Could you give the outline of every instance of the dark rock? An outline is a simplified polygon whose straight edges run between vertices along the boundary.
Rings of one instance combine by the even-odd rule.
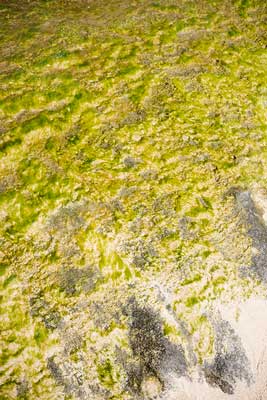
[[[178,228],[182,239],[192,239],[195,237],[195,233],[193,227],[193,222],[194,222],[192,218],[185,216],[184,216],[178,220]]]
[[[247,231],[249,236],[252,240],[253,247],[254,247],[258,250],[257,254],[252,256],[252,264],[250,269],[253,275],[254,275],[263,282],[267,283],[267,228],[264,223],[263,219],[259,211],[256,207],[249,191],[243,190],[239,188],[232,188],[229,192],[230,194],[234,195],[242,217],[247,227]]]
[[[78,292],[79,288],[84,289],[82,290],[88,291],[94,288],[97,280],[97,275],[91,267],[80,268],[82,269],[74,268],[63,268],[59,275],[59,283],[61,288],[65,291],[67,295],[74,295]]]
[[[82,373],[75,372],[71,365],[62,361],[60,364],[56,363],[54,357],[49,357],[47,361],[47,367],[49,370],[57,385],[63,386],[63,389],[66,394],[72,396],[76,399],[87,399],[88,397],[83,387],[82,388],[83,382],[83,378]]]
[[[131,392],[137,394],[141,392],[141,387],[143,379],[143,373],[144,375],[143,367],[141,364],[137,363],[130,363],[126,365],[127,381],[127,386],[130,391]]]
[[[31,298],[30,299],[30,312],[31,316],[36,317],[40,317],[45,325],[47,329],[53,330],[57,328],[59,325],[61,321],[61,317],[57,310],[52,309],[48,303],[44,300],[43,295],[44,294],[40,293],[39,294]]]
[[[182,346],[178,346],[171,342],[167,339],[165,337],[165,354],[162,362],[161,369],[162,371],[167,372],[172,372],[176,374],[178,376],[183,376],[187,374],[187,363],[184,352]]]
[[[136,356],[140,359],[146,370],[156,373],[163,358],[165,353],[165,344],[161,321],[158,316],[154,311],[147,308],[142,308],[134,305],[132,312],[132,320],[129,327],[129,333],[130,345],[134,356]]]
[[[135,299],[131,299],[126,309],[130,318],[129,329],[129,341],[133,356],[136,362],[127,365],[126,369],[130,391],[136,392],[140,391],[142,382],[145,377],[154,376],[159,380],[164,388],[164,382],[166,375],[170,372],[174,373],[179,376],[186,375],[187,368],[187,364],[182,347],[171,343],[168,338],[164,335],[163,330],[162,321],[160,317],[153,309],[146,307],[141,307],[136,303]]]
[[[22,381],[17,384],[17,399],[24,400],[28,399],[29,387],[29,385],[26,379],[23,379]]]
[[[122,119],[121,126],[138,124],[144,121],[146,117],[146,112],[143,110],[137,110],[139,111],[134,111],[130,112],[123,120]]]
[[[205,372],[205,376],[207,383],[211,385],[212,386],[216,386],[220,388],[222,392],[226,393],[227,394],[234,394],[234,387],[221,377],[227,369],[227,366],[224,359],[217,355],[214,361],[213,368],[211,369],[206,369]]]
[[[123,160],[125,167],[129,168],[133,168],[134,167],[140,163],[140,160],[138,160],[132,157],[127,157]]]
[[[60,385],[64,385],[64,380],[63,375],[60,368],[59,367],[55,362],[53,357],[49,357],[47,361],[47,366],[56,382]]]
[[[82,215],[86,210],[87,206],[85,202],[83,203],[75,202],[71,202],[66,205],[56,210],[48,219],[47,228],[55,230],[59,232],[66,237],[67,232],[69,234],[76,231],[80,229],[84,226],[85,222]]]
[[[148,169],[149,170],[144,170],[140,172],[140,176],[145,180],[154,180],[158,179],[158,175],[157,171]]]
[[[47,329],[53,330],[57,328],[58,327],[61,320],[60,314],[56,311],[51,310],[53,311],[48,312],[42,317],[42,321],[43,321]]]
[[[240,339],[227,321],[221,320],[215,324],[216,335],[215,346],[216,355],[212,363],[204,363],[204,375],[207,382],[212,386],[219,387],[221,391],[227,394],[233,394],[235,389],[235,385],[238,380],[243,381],[250,385],[252,378],[249,362]]]

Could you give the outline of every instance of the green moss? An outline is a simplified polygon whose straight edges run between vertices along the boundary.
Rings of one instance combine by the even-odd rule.
[[[53,137],[49,137],[46,141],[45,145],[45,149],[49,151],[50,150],[51,150],[55,147],[57,142],[56,140],[57,139]]]
[[[13,305],[10,311],[10,320],[12,329],[19,330],[26,326],[28,321],[29,316],[28,315],[25,311],[16,305]],[[25,341],[24,345],[28,344]],[[23,350],[22,348],[18,351],[22,351]]]
[[[246,9],[250,6],[251,1],[249,0],[240,0],[239,3],[239,12],[241,16],[245,16]]]
[[[211,267],[209,271],[211,273],[215,272],[215,271],[219,270],[219,266],[215,265]]]
[[[6,338],[6,342],[11,343],[12,343],[16,342],[17,338],[16,334],[12,333],[14,334],[12,334],[8,337]]]
[[[203,218],[199,219],[199,225],[204,229],[208,227],[210,223],[210,220],[206,218]],[[205,256],[205,253],[202,254]]]
[[[204,206],[200,205],[198,206],[192,207],[189,212],[188,212],[185,214],[191,217],[195,217],[199,215],[198,214],[202,213],[207,211],[207,208]]]

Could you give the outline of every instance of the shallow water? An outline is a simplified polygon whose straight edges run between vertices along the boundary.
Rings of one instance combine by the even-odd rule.
[[[239,1],[147,1],[6,1],[0,0],[0,266],[2,287],[1,304],[2,351],[1,360],[1,399],[150,399],[146,381],[151,379],[157,397],[168,380],[167,355],[173,345],[184,369],[174,373],[185,375],[216,356],[217,328],[212,311],[218,302],[242,301],[254,294],[263,295],[265,288],[261,271],[248,272],[253,261],[253,236],[248,233],[246,211],[236,200],[236,193],[261,193],[264,198],[267,176],[267,89],[266,84],[267,62],[266,6],[264,1],[243,0]],[[135,319],[139,312],[155,332],[154,339],[146,339],[140,349],[135,341],[140,340],[140,324]],[[253,208],[257,227],[261,217]],[[142,356],[155,346],[154,355]]]

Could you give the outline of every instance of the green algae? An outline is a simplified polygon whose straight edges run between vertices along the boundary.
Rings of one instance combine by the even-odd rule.
[[[14,274],[11,275],[4,280],[3,284],[3,288],[5,288],[9,285],[16,279],[16,275]]]
[[[199,299],[197,297],[193,296],[193,297],[188,298],[185,303],[186,306],[188,307],[192,307],[199,303]]]
[[[99,379],[102,384],[106,387],[111,387],[115,384],[116,380],[113,378],[112,371],[112,367],[111,363],[109,359],[108,358],[105,362],[105,363],[98,365],[97,370]]]
[[[98,381],[99,398],[103,398],[101,387],[110,390],[112,398],[127,399],[119,374],[114,372],[119,355],[87,365],[97,352],[106,347],[121,346],[121,351],[130,352],[127,340],[119,342],[120,310],[132,293],[143,303],[153,303],[167,318],[163,325],[164,335],[187,344],[178,328],[168,321],[163,304],[156,296],[156,287],[167,287],[174,299],[170,305],[173,315],[189,326],[197,320],[190,333],[200,332],[200,338],[193,343],[200,364],[213,353],[213,332],[207,319],[202,316],[203,304],[212,304],[213,300],[246,299],[261,282],[244,279],[237,272],[241,263],[248,265],[251,244],[234,217],[226,213],[235,206],[223,202],[223,194],[232,186],[252,187],[255,182],[264,187],[266,183],[266,36],[263,31],[265,8],[260,1],[174,2],[168,1],[125,3],[118,14],[118,2],[93,1],[89,9],[81,3],[52,1],[46,2],[5,2],[1,7],[0,25],[1,43],[0,86],[1,152],[0,176],[1,260],[0,264],[4,321],[12,332],[4,336],[3,364],[13,359],[16,365],[25,355],[31,381],[29,398],[77,398],[76,385],[71,393],[51,392],[58,385],[50,378],[45,354],[57,354],[72,376],[76,376],[75,366],[79,361],[86,381]],[[75,327],[97,348],[84,347],[68,359],[67,339]],[[96,274],[96,281],[92,283],[88,276],[68,285],[59,278],[62,265],[66,280],[71,269],[91,268]],[[7,372],[3,372],[5,398],[14,398],[16,382],[23,380],[22,371],[14,371],[15,380],[11,382]],[[43,303],[36,315],[29,305],[37,290],[44,290]],[[17,351],[6,346],[7,342],[18,346]],[[42,367],[34,372],[37,357]],[[18,287],[25,289],[16,298]],[[229,218],[235,221],[228,230]],[[63,388],[68,388],[69,382],[63,381]],[[41,379],[50,379],[48,386]]]
[[[34,333],[34,339],[38,345],[39,346],[46,341],[46,339],[48,335],[47,329],[44,326],[40,325],[38,327],[38,324],[35,328]]]

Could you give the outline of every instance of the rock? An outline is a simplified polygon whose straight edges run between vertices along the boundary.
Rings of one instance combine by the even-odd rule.
[[[204,374],[207,381],[210,385],[219,387],[222,392],[230,395],[234,394],[236,381],[239,380],[244,380],[248,386],[252,383],[252,374],[248,360],[240,339],[227,321],[220,320],[215,325],[216,332],[215,347],[216,354],[212,363],[205,362],[204,367]]]
[[[267,228],[259,211],[256,207],[249,191],[247,191],[237,188],[232,188],[230,192],[235,196],[238,205],[241,210],[247,229],[248,234],[252,240],[253,246],[258,251],[252,257],[252,264],[250,269],[252,274],[256,275],[259,279],[265,283],[267,283],[267,267],[266,269],[267,261]]]

